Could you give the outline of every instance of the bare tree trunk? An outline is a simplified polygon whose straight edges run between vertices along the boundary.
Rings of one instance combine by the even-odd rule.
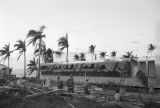
[[[39,44],[39,54],[38,67],[38,74],[37,79],[40,80],[40,60],[41,48],[41,41],[42,41],[40,37]]]
[[[26,51],[24,51],[24,78],[26,78]]]

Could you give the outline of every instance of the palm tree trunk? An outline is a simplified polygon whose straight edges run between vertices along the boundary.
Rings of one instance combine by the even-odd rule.
[[[40,79],[40,59],[41,47],[41,39],[40,37],[39,44],[39,54],[38,67],[38,76],[37,77],[39,81]]]
[[[68,43],[67,44],[67,49],[66,60],[67,64],[68,62],[68,47],[69,47]],[[66,35],[67,42],[68,42],[68,33]]]
[[[97,54],[94,54],[95,60],[95,62],[97,58]]]
[[[54,53],[53,55],[53,63],[54,61]]]
[[[68,47],[67,45],[67,50],[66,61],[68,64]]]
[[[10,56],[8,56],[8,68],[10,68],[10,62],[9,64],[10,58]]]
[[[26,78],[26,51],[24,51],[24,78]]]

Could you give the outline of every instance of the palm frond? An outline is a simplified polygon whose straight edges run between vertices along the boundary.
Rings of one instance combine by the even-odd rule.
[[[94,54],[96,46],[97,45],[90,45],[89,48],[89,53]]]
[[[77,54],[74,55],[74,60],[77,61],[80,59],[80,56]]]
[[[27,35],[27,38],[33,37],[37,36],[37,31],[33,30],[30,30]]]
[[[118,52],[113,50],[111,53],[111,57],[115,58],[117,53]]]
[[[105,58],[107,52],[102,52],[98,55],[100,55],[100,58]]]
[[[69,46],[68,41],[69,40],[65,37],[62,37],[58,39],[58,46],[62,47],[60,48],[61,52],[63,49],[68,47]]]
[[[0,49],[0,56],[2,56],[1,62],[3,59],[3,62],[8,58],[13,51],[10,51],[10,44],[6,45],[3,46],[5,47],[2,47],[1,51]]]
[[[156,48],[156,46],[152,44],[149,44],[147,49],[148,51],[147,50],[148,53],[153,52]]]
[[[23,51],[21,51],[20,50],[19,55],[17,59],[17,62],[23,53]]]
[[[43,32],[46,27],[47,26],[42,25],[40,28],[40,32]]]
[[[84,53],[82,53],[84,52],[80,53],[80,60],[82,61],[86,61],[86,57]]]
[[[3,64],[8,57],[7,55],[5,56],[0,60],[2,61],[3,59]]]
[[[38,70],[35,58],[34,57],[32,61],[31,59],[28,65],[27,63],[27,68],[28,66],[27,70],[29,73],[30,76],[34,71]]]
[[[14,44],[14,46],[15,49],[13,50],[17,51],[15,50],[19,51],[19,55],[17,60],[19,60],[19,59],[24,52],[26,52],[26,46],[25,41],[20,40],[16,41],[18,43]]]
[[[123,55],[124,58],[129,58],[133,57],[133,51],[128,52],[130,51],[126,52],[126,55]]]

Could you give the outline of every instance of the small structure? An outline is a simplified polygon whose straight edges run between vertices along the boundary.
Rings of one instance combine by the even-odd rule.
[[[2,79],[9,78],[11,74],[12,70],[12,69],[2,64],[0,64],[0,79]]]

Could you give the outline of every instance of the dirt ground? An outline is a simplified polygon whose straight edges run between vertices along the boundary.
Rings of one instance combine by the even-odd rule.
[[[134,92],[128,92],[123,96],[121,101],[114,101],[113,94],[114,96],[115,91],[113,90],[107,89],[103,90],[100,88],[96,88],[92,87],[90,90],[91,94],[89,95],[85,95],[83,90],[83,86],[79,84],[80,85],[75,85],[75,93],[69,94],[67,91],[66,85],[63,90],[58,90],[54,84],[54,87],[50,88],[44,86],[41,81],[37,82],[33,80],[28,80],[20,79],[20,84],[15,86],[15,84],[12,88],[8,89],[8,87],[5,92],[0,92],[0,108],[160,108],[160,93],[150,94]],[[2,89],[5,86],[1,86]]]

